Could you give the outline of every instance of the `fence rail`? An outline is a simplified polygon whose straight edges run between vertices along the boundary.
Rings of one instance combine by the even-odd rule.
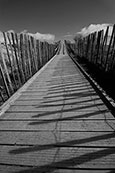
[[[43,66],[57,53],[59,45],[60,45],[60,41],[52,44],[45,41],[43,42],[36,39],[34,37],[24,33],[19,34],[12,32],[3,32],[4,42],[0,45],[4,48],[0,50],[0,105],[4,102],[18,89],[30,78]]]

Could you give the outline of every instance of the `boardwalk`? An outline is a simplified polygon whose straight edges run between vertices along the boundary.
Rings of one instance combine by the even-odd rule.
[[[60,53],[52,59],[50,63],[39,73],[26,89],[22,91],[20,95],[9,108],[0,118],[0,173],[113,173],[115,169],[115,119],[111,113],[100,98],[100,97],[85,78],[71,59],[67,54],[65,48],[62,47]]]

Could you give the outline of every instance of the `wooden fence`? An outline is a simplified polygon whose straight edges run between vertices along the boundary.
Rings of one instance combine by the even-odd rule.
[[[115,73],[115,25],[113,25],[112,33],[110,35],[110,27],[108,26],[106,30],[107,31],[101,30],[97,32],[92,33],[85,37],[79,37],[75,39],[75,43],[71,43],[67,41],[65,41],[68,51],[81,58],[84,58],[88,60],[88,62],[89,62],[106,72],[108,72]]]
[[[59,44],[60,46],[60,41],[53,44],[54,43],[51,44],[47,42],[42,42],[27,34],[21,33],[22,34],[17,34],[13,32],[6,32],[8,33],[3,32],[4,42],[0,44],[4,47],[4,51],[2,48],[0,51],[0,105],[4,102],[18,89],[30,78],[43,66],[55,55],[58,50]]]

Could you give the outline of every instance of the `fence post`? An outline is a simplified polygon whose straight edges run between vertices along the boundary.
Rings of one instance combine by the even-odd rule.
[[[115,24],[113,27],[112,33],[109,44],[106,58],[105,65],[105,71],[109,70],[108,69],[108,63],[107,65],[108,62],[109,54],[111,47],[112,42],[114,34],[115,34]]]
[[[21,85],[21,81],[20,72],[20,68],[17,55],[16,47],[14,35],[15,34],[11,33],[13,45],[15,57],[16,60],[17,70],[18,68],[17,72],[19,84],[20,87]]]
[[[32,55],[32,59],[34,66],[34,70],[36,73],[37,69],[37,65],[36,60],[35,50],[34,39],[31,35],[30,40],[30,44]]]
[[[14,91],[10,77],[8,68],[7,67],[5,60],[5,57],[4,59],[5,55],[4,57],[3,54],[0,53],[1,55],[2,60],[5,72],[9,86],[10,87],[9,92],[11,90],[12,95],[14,92]],[[10,95],[11,95],[11,94],[10,93]]]
[[[94,54],[94,47],[96,36],[96,31],[94,34],[93,32],[92,39],[91,52],[91,53],[90,56],[91,54],[90,61],[93,62]]]
[[[15,66],[15,62],[13,52],[12,44],[10,39],[10,35],[11,34],[7,33],[7,37],[8,39],[11,52],[11,56],[12,58],[10,62],[11,66],[11,69],[14,82],[15,88],[15,89],[19,89],[18,88],[15,75],[15,69],[17,74],[17,70],[15,68],[16,64]]]
[[[24,34],[24,38],[23,42],[24,48],[24,55],[25,65],[27,78],[31,77],[32,75],[32,69],[31,56],[29,48],[29,44],[28,37],[30,37],[26,34]]]
[[[84,56],[88,59],[89,58],[88,55],[90,42],[90,35],[88,35],[87,38],[86,51],[86,55]]]
[[[0,71],[3,81],[4,85],[8,98],[12,95],[10,95],[9,87],[8,87],[6,79],[1,65],[0,63]]]
[[[43,42],[39,41],[39,52],[40,64],[41,68],[43,64],[42,61],[43,63],[42,58],[42,46],[41,45],[42,43]]]
[[[100,42],[101,36],[101,31],[98,32],[98,33],[96,47],[96,59],[95,63],[97,66],[98,62],[99,56]]]
[[[7,76],[7,80],[8,80],[11,91],[13,94],[14,91],[11,80],[9,75],[9,71],[6,65],[5,58],[4,60],[3,53],[1,56],[3,63],[5,71]],[[8,58],[10,65],[11,70],[12,72],[12,67],[11,63],[10,54],[8,48],[8,46],[5,33],[3,31],[4,40],[7,53]]]
[[[19,44],[20,50],[20,55],[22,66],[23,71],[24,75],[24,80],[26,81],[28,77],[27,75],[26,64],[24,53],[24,39],[23,41],[24,38],[22,32],[20,35],[20,46]]]
[[[36,40],[36,48],[37,54],[37,58],[38,70],[41,66],[40,62],[40,58],[39,45],[39,40]]]
[[[101,55],[100,62],[101,60],[102,69],[104,67],[105,59],[104,51],[106,51],[107,38],[108,36],[109,26],[108,26],[105,33],[102,45]]]

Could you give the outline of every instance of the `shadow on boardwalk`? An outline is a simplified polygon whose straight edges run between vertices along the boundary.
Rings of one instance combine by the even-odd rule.
[[[60,168],[64,169],[65,168],[71,168],[75,166],[79,165],[98,159],[108,156],[115,153],[115,148],[113,147],[103,147],[99,146],[99,152],[98,150],[93,152],[94,151],[89,152],[77,157],[72,157],[68,159],[64,159],[59,161],[55,161],[50,164],[48,164],[41,166],[37,166],[33,168],[29,168],[25,170],[16,172],[17,173],[43,173],[47,172],[48,173],[52,173],[56,170],[60,169]],[[23,147],[16,149],[12,150],[9,152],[11,155],[15,155],[33,152],[45,150],[52,149],[56,148],[57,151],[64,147],[72,147],[75,145],[84,144],[92,142],[115,138],[115,132],[111,132],[111,133],[86,138],[67,141],[48,144],[42,145],[38,145],[27,147]],[[32,121],[34,122],[29,123],[29,125],[36,125],[61,121],[65,121],[80,118],[86,118],[100,114],[100,110],[99,111],[95,111],[88,113],[82,112],[82,115],[76,115],[69,117],[65,117],[57,118],[46,120]],[[71,112],[76,111],[82,109],[92,108],[96,106],[100,106],[104,105],[103,103],[99,103],[97,104],[91,104],[80,107],[70,108],[54,111],[44,112],[34,116],[31,118],[37,118],[41,116],[44,116],[53,115],[57,113]],[[85,93],[77,94],[64,94],[67,95],[63,98],[66,100],[70,99],[70,102],[65,104],[64,102],[64,106],[72,105],[76,105],[79,103],[87,103],[91,101],[98,101],[99,98],[90,99],[86,100],[80,102],[79,100],[74,102],[72,101],[78,97],[84,97],[91,96],[95,95],[95,93],[91,93],[83,92]],[[42,105],[38,106],[35,106],[38,108],[53,107],[63,106],[63,102],[62,104],[58,103],[59,101],[63,101],[63,99],[58,99],[58,95],[57,97],[48,95],[50,96],[46,96],[45,99],[46,101],[42,102]],[[105,113],[109,111],[105,109],[101,111],[101,113]],[[108,169],[108,173],[114,173],[114,170],[109,171]],[[49,100],[47,101],[47,99],[52,99],[53,97],[53,100]],[[97,148],[97,146],[95,146],[91,148]]]
[[[109,139],[111,138],[115,138],[115,132],[113,132],[103,135],[101,135],[93,137],[86,138],[82,139],[74,140],[64,142],[60,142],[49,144],[42,145],[38,145],[30,147],[26,147],[17,149],[15,150],[10,151],[10,154],[21,154],[29,152],[39,151],[44,150],[56,148],[60,147],[64,147],[76,145],[88,143],[101,140]],[[112,148],[111,146],[110,148]]]
[[[24,157],[26,162],[27,157],[32,157],[32,162],[29,166],[25,165],[21,167],[29,167],[24,170],[14,172],[16,173],[53,173],[59,169],[74,169],[79,170],[85,167],[90,170],[98,169],[98,165],[101,167],[100,170],[103,169],[103,164],[106,171],[107,166],[108,173],[112,173],[114,172],[113,168],[114,163],[115,148],[113,143],[108,145],[108,143],[101,145],[103,142],[108,141],[115,138],[115,132],[113,128],[106,122],[106,115],[108,116],[110,112],[96,93],[91,87],[86,80],[82,81],[82,76],[80,80],[75,78],[76,82],[70,77],[66,78],[66,81],[64,76],[70,74],[70,71],[64,69],[60,70],[59,68],[59,72],[61,75],[61,77],[56,74],[57,80],[53,75],[53,80],[49,80],[44,87],[48,86],[48,90],[47,95],[44,96],[42,102],[41,102],[28,109],[32,109],[31,121],[24,121],[28,124],[25,124],[25,130],[36,130],[39,132],[40,127],[44,131],[44,126],[39,126],[43,124],[48,124],[48,128],[46,130],[49,128],[55,137],[55,142],[50,139],[41,145],[32,145],[31,143],[22,145],[19,147],[17,146],[8,150],[11,158],[19,158],[19,160]],[[82,118],[82,125],[80,125],[80,128],[75,126],[77,132],[84,131],[89,134],[83,135],[82,140],[80,135],[78,138],[61,139],[59,134],[59,141],[56,132],[59,131],[60,135],[62,128],[58,128],[56,123],[65,122],[65,123],[70,120],[74,120],[78,121]],[[89,116],[92,122],[95,122],[97,116],[97,126],[95,131],[96,122],[91,124],[90,128],[84,128],[85,120],[88,120]],[[44,156],[46,161],[48,155],[46,150],[50,150],[48,152],[49,155],[54,149],[54,154],[51,153],[51,157],[53,156],[53,159],[51,158],[51,162],[48,161],[44,163]],[[102,122],[104,122],[109,129],[105,129],[105,127],[99,127],[100,118]],[[100,133],[92,136],[89,132],[98,132]],[[54,123],[53,130],[50,126],[50,123]],[[38,158],[42,160],[36,160],[33,164],[33,159],[39,159]],[[110,170],[108,169],[110,163],[110,166],[113,166]],[[23,115],[25,108],[21,110]],[[95,145],[89,144],[93,141]],[[65,132],[68,132],[67,125]],[[42,167],[38,162],[39,161],[42,163]],[[70,128],[74,125],[70,123]],[[98,146],[96,144],[97,141],[99,141]],[[76,67],[74,71],[76,75]],[[70,70],[74,67],[73,64]],[[60,67],[62,68],[62,61]],[[63,68],[66,68],[66,63],[65,65]],[[69,153],[72,151],[74,154]],[[108,160],[106,162],[106,156]],[[26,111],[28,108],[27,104]],[[37,166],[32,166],[35,164]],[[112,162],[112,158],[114,159]],[[96,159],[100,159],[96,161]],[[70,63],[70,61],[67,62]],[[79,127],[79,121],[78,124]]]
[[[93,152],[82,155],[78,157],[72,157],[71,159],[67,159],[57,162],[52,163],[48,165],[40,166],[36,167],[32,169],[31,168],[26,170],[17,172],[18,173],[46,173],[44,172],[50,173],[57,169],[67,167],[65,168],[70,167],[71,167],[83,164],[84,163],[97,159],[110,155],[114,153],[115,153],[115,148],[107,148],[109,149],[104,149],[100,151]],[[113,171],[115,170],[111,171],[109,172],[111,173],[115,172]]]

